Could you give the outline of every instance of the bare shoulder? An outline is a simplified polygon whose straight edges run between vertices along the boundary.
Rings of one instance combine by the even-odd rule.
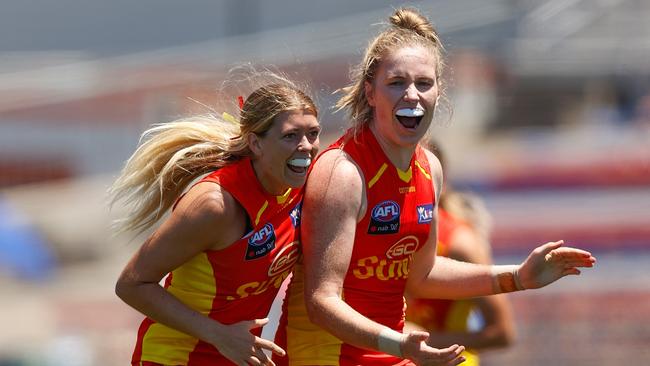
[[[344,214],[356,217],[363,211],[365,193],[362,174],[358,166],[343,150],[333,149],[325,152],[318,158],[308,178],[305,196],[305,207],[309,207],[320,212],[324,210],[337,212],[342,215]]]
[[[361,189],[363,184],[363,179],[361,171],[355,162],[343,151],[338,149],[334,149],[325,152],[318,158],[310,174],[307,187],[331,190],[338,192],[345,193],[347,189]]]
[[[246,213],[244,209],[235,198],[218,184],[210,182],[202,182],[192,187],[179,201],[172,214],[172,218],[185,232],[196,240],[204,243],[208,248],[220,249],[240,238],[245,229],[246,221]]]

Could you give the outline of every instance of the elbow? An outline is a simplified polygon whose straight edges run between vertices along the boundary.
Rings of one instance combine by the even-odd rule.
[[[320,314],[320,307],[316,303],[316,297],[312,295],[312,296],[305,295],[305,305],[307,314],[309,321],[319,326]]]
[[[323,302],[322,298],[314,294],[310,295],[305,294],[305,305],[308,318],[310,322],[321,327],[326,328],[324,320],[328,317],[324,316],[325,312],[325,306]]]
[[[115,291],[116,296],[126,302],[125,298],[127,297],[128,290],[127,289],[128,287],[123,280],[119,279],[118,280],[115,285],[114,291]]]
[[[515,342],[516,337],[516,333],[514,329],[511,327],[506,330],[503,333],[502,341],[503,347],[508,347],[512,346]]]
[[[501,331],[499,332],[497,337],[495,337],[495,346],[498,347],[503,347],[503,348],[512,346],[514,344],[516,336],[515,333],[514,329],[511,327],[506,327],[505,329],[501,329]]]
[[[117,297],[118,297],[123,301],[128,304],[130,299],[132,299],[134,294],[137,294],[138,290],[137,288],[137,284],[132,281],[129,281],[127,275],[126,277],[123,273],[118,279],[115,284],[114,290]]]

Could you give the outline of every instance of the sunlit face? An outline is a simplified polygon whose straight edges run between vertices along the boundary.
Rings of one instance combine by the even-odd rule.
[[[276,116],[271,127],[264,136],[254,135],[249,136],[249,145],[254,155],[253,164],[256,175],[268,193],[279,195],[284,193],[289,187],[298,188],[305,184],[308,168],[318,152],[320,125],[316,117],[307,111],[299,110],[297,111],[284,112]]]
[[[386,54],[378,66],[374,80],[365,84],[365,90],[369,105],[373,108],[373,120],[374,128],[386,142],[402,147],[414,146],[422,139],[431,123],[435,107],[439,94],[438,83],[436,75],[436,56],[429,50],[418,46],[401,48]]]

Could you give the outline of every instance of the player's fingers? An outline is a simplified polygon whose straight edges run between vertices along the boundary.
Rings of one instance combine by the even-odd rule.
[[[262,365],[261,361],[255,356],[250,356],[247,360],[248,364],[250,365],[259,366],[257,365]]]
[[[460,356],[449,362],[446,364],[452,366],[457,365],[463,363],[466,359],[464,357]]]
[[[264,318],[262,319],[257,319],[250,321],[249,328],[249,329],[253,329],[258,328],[263,326],[269,322],[269,320],[268,318]]]
[[[256,347],[256,352],[255,356],[259,359],[262,365],[269,366],[273,366],[275,365],[269,356],[265,353],[261,347]]]
[[[255,342],[257,346],[263,349],[267,349],[274,353],[275,354],[282,356],[284,356],[286,353],[283,349],[273,342],[262,338],[257,337]]]
[[[437,355],[442,361],[446,361],[451,360],[457,357],[464,351],[464,347],[455,344],[451,346],[443,349],[438,349]]]
[[[407,341],[410,342],[415,342],[420,343],[418,342],[426,341],[429,337],[429,333],[425,331],[411,331],[407,336]]]
[[[582,272],[579,269],[575,268],[567,268],[569,269],[565,269],[562,273],[563,276],[570,275],[578,275]]]
[[[540,247],[542,254],[547,254],[556,249],[562,246],[564,242],[563,240],[553,242],[549,242],[545,244]]]
[[[561,247],[554,250],[555,251],[557,255],[561,255],[562,257],[573,258],[592,258],[592,254],[589,252],[581,249],[565,247]]]

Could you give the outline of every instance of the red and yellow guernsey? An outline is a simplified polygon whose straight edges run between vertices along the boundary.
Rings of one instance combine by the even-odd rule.
[[[350,131],[327,149],[343,149],[361,169],[366,187],[367,210],[365,215],[357,225],[350,265],[344,281],[342,299],[358,312],[375,321],[398,331],[403,330],[405,310],[404,291],[413,255],[425,244],[429,234],[435,199],[428,160],[423,149],[418,146],[407,171],[401,171],[392,164],[382,150],[371,130],[366,127],[355,139]],[[302,265],[298,263],[284,303],[285,310],[276,337],[276,343],[287,350],[288,357],[275,359],[278,365],[402,365],[410,362],[389,355],[359,348],[344,343],[314,324],[309,322],[303,300]]]
[[[416,324],[429,331],[448,331],[455,332],[466,331],[468,324],[468,319],[474,303],[470,300],[423,299],[409,299],[406,315],[407,320]],[[443,209],[439,209],[438,214],[438,234],[437,255],[448,257],[451,245],[451,238],[455,230],[461,227],[466,227],[468,224],[463,221],[458,219]],[[478,355],[471,350],[467,350],[462,353],[466,360],[462,365],[474,366],[478,365]]]
[[[291,272],[300,252],[299,238],[300,210],[302,190],[289,190],[282,196],[274,196],[266,193],[257,179],[249,159],[243,159],[216,171],[205,177],[202,181],[213,182],[220,185],[234,197],[245,209],[252,227],[250,232],[223,250],[209,250],[199,254],[169,274],[164,285],[167,291],[192,308],[224,324],[232,324],[240,321],[266,317],[275,296],[283,281]],[[137,341],[132,360],[132,365],[186,365],[190,366],[227,365],[233,364],[222,356],[214,346],[158,323],[146,317],[139,328]],[[261,329],[251,331],[259,336]]]

